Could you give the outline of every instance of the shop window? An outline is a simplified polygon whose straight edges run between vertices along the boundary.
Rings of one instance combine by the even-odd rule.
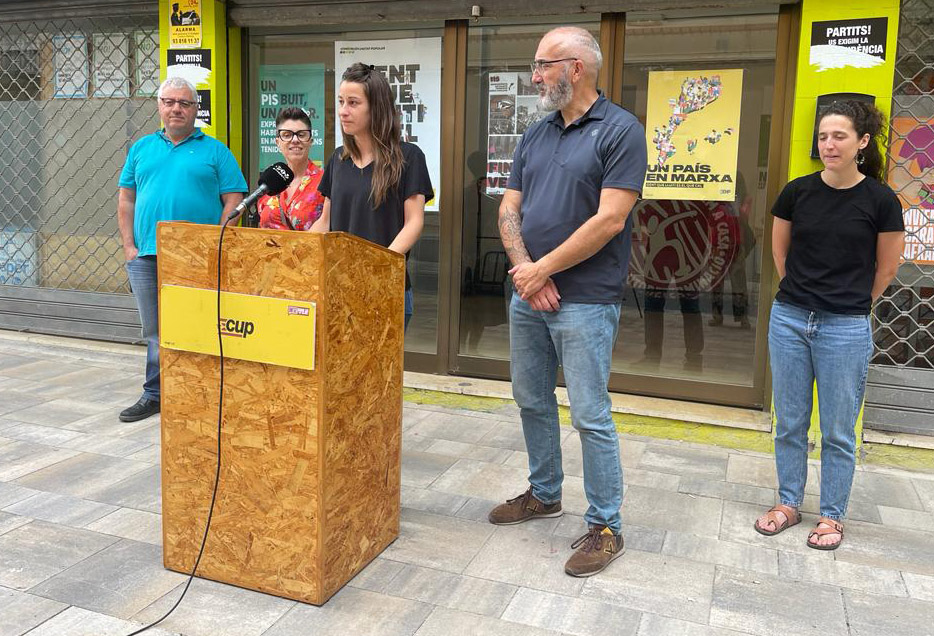
[[[769,211],[766,190],[777,20],[776,14],[724,17],[672,19],[627,14],[622,104],[648,126],[649,174],[643,199],[633,211],[633,247],[629,279],[631,289],[624,304],[613,366],[615,372],[751,386],[758,361],[755,357],[760,291],[771,282],[761,278],[762,249],[769,253],[764,229]]]
[[[115,212],[117,179],[130,144],[158,128],[159,122],[154,95],[159,83],[157,15],[132,15],[0,24],[0,145],[6,154],[0,165],[0,284],[105,293],[129,293]]]
[[[282,159],[275,145],[275,117],[281,107],[298,106],[307,111],[312,121],[313,142],[309,158],[323,165],[341,142],[336,117],[336,91],[342,72],[354,61],[370,63],[386,74],[396,93],[405,139],[417,144],[425,154],[436,196],[426,207],[424,231],[409,255],[408,266],[415,299],[414,314],[406,335],[406,351],[434,354],[437,350],[438,279],[439,271],[441,200],[441,163],[440,118],[442,25],[430,25],[417,29],[399,29],[384,26],[339,32],[297,27],[285,34],[280,30],[256,29],[251,38],[248,79],[250,120],[245,128],[249,133],[249,174],[255,178],[263,167]]]

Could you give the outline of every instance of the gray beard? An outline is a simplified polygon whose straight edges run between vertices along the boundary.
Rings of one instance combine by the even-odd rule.
[[[567,77],[566,70],[564,76],[552,87],[546,88],[546,93],[539,98],[538,107],[541,111],[550,112],[560,110],[567,106],[571,101],[573,94],[573,87]]]

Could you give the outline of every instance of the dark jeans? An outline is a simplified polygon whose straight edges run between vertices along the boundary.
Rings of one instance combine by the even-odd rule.
[[[406,331],[414,310],[414,300],[413,291],[410,289],[405,291],[404,296],[405,309],[404,310],[404,331]]]
[[[738,258],[729,269],[729,275],[731,287],[732,307],[733,318],[738,321],[747,315],[747,285],[745,259]],[[722,318],[724,305],[723,291],[725,283],[724,277],[711,291],[712,315],[717,318]]]
[[[657,359],[661,358],[664,341],[664,314],[668,293],[666,288],[646,287],[645,294],[644,320],[645,324],[645,357],[649,359]],[[702,317],[700,312],[699,293],[695,291],[676,289],[683,321],[683,336],[685,351],[685,357],[688,361],[699,362],[704,348],[704,338]]]

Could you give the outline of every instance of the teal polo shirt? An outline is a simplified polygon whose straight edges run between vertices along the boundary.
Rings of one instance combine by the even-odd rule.
[[[136,190],[136,199],[134,217],[134,240],[141,256],[156,255],[156,224],[160,221],[184,221],[208,224],[219,224],[223,208],[221,194],[247,191],[247,184],[234,156],[224,144],[196,129],[188,138],[176,145],[161,130],[144,137],[131,146],[119,180],[119,187]]]

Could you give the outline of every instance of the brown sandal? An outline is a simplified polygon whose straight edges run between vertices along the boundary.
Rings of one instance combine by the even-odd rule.
[[[819,550],[835,550],[842,543],[843,537],[843,524],[836,520],[825,517],[820,517],[817,526],[809,533],[807,541],[808,547]],[[812,541],[812,537],[818,540],[822,537],[829,534],[840,534],[840,539],[833,543],[823,545]]]
[[[772,507],[766,514],[767,522],[771,522],[775,530],[767,530],[759,525],[758,518],[754,524],[755,530],[761,534],[767,536],[774,536],[797,524],[802,520],[797,508],[781,504]],[[785,516],[785,520],[780,523],[776,513],[780,513]]]

